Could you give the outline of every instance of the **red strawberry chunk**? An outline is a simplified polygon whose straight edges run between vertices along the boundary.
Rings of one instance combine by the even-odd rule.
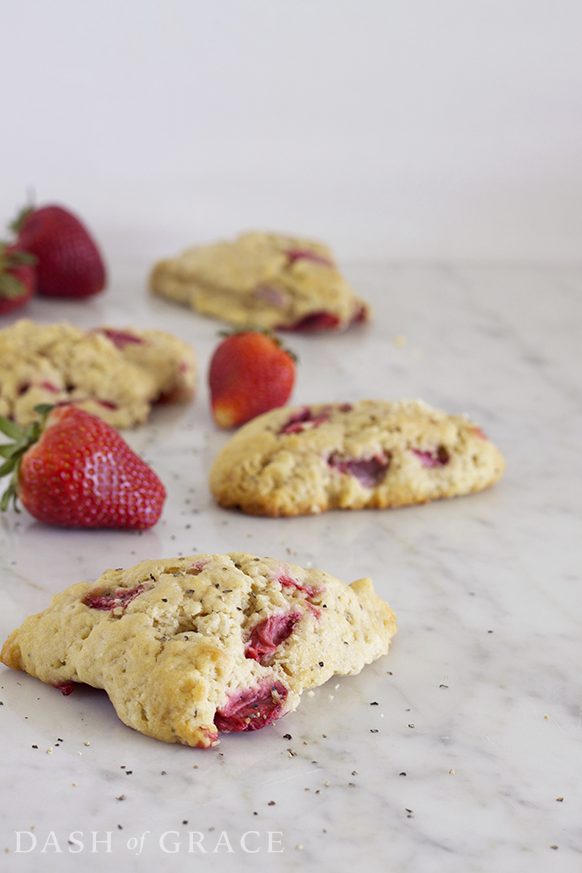
[[[340,325],[340,321],[339,317],[329,312],[321,310],[310,314],[291,325],[281,325],[276,329],[308,333],[313,332],[336,329]]]
[[[274,578],[283,586],[292,587],[304,593],[309,597],[312,597],[321,594],[325,590],[323,586],[316,587],[314,586],[306,586],[301,584],[290,576],[285,574],[282,574]]]
[[[105,328],[98,331],[108,337],[117,348],[122,349],[129,344],[143,344],[144,340],[141,338],[129,332],[113,329]]]
[[[297,433],[303,432],[304,430],[317,427],[329,420],[329,413],[321,413],[316,417],[308,407],[304,407],[292,415],[279,431],[278,435]]]
[[[42,381],[44,382],[39,383],[39,387],[44,389],[53,393],[59,393],[60,389],[58,387],[51,383],[47,381]]]
[[[151,587],[144,582],[132,589],[117,589],[112,593],[107,593],[95,592],[86,596],[82,602],[87,606],[93,609],[109,611],[119,607],[125,608],[142,593]]]
[[[383,481],[390,464],[390,456],[383,452],[371,458],[357,459],[346,458],[338,453],[333,453],[328,459],[328,463],[333,469],[337,470],[341,473],[347,473],[353,475],[361,484],[364,487],[370,488],[378,486]]]
[[[423,451],[415,449],[410,449],[421,461],[423,465],[427,468],[442,467],[449,463],[450,459],[450,455],[445,447],[442,445],[431,451]]]
[[[298,260],[308,260],[329,267],[334,267],[333,261],[321,255],[309,250],[297,249],[287,251],[287,256],[289,257],[291,265]]]
[[[354,324],[358,324],[365,323],[368,319],[368,308],[362,304],[355,312],[350,321]]]
[[[288,690],[279,680],[272,682],[265,682],[257,688],[243,690],[232,695],[225,706],[216,713],[214,721],[219,730],[237,732],[258,730],[272,723],[282,715],[283,705],[288,695]]]
[[[197,744],[197,748],[208,748],[216,744],[218,737],[218,731],[202,726],[199,729],[205,740]]]
[[[71,694],[75,689],[75,683],[69,682],[63,682],[53,686],[62,692],[63,696],[67,696]]]
[[[245,650],[245,656],[261,663],[275,652],[280,645],[291,635],[295,626],[302,616],[299,611],[287,614],[282,613],[269,616],[252,629],[249,641]]]
[[[287,296],[281,290],[265,285],[260,285],[255,288],[253,292],[253,297],[278,309],[284,309],[287,303]]]

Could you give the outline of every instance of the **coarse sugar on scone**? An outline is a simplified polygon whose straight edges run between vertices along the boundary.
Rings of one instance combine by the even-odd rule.
[[[162,741],[205,747],[217,744],[219,731],[250,731],[263,728],[297,707],[302,691],[321,685],[335,674],[356,674],[367,664],[384,655],[397,628],[395,617],[389,606],[375,594],[371,580],[366,578],[348,585],[320,570],[303,568],[271,558],[260,558],[243,552],[224,555],[201,554],[173,559],[144,561],[129,569],[108,570],[95,582],[81,582],[54,596],[48,609],[30,617],[5,641],[0,658],[10,668],[24,671],[70,694],[77,682],[105,690],[123,723]]]
[[[0,414],[25,426],[36,418],[35,406],[42,403],[73,403],[116,427],[130,427],[145,421],[154,403],[187,401],[193,397],[196,377],[196,360],[194,351],[187,343],[169,333],[155,329],[119,328],[104,326],[86,330],[66,322],[41,324],[24,318],[0,331]]]
[[[245,233],[233,240],[190,248],[177,257],[159,262],[154,266],[151,277],[151,287],[154,292],[191,307],[202,314],[220,319],[239,327],[312,332],[346,329],[350,324],[367,321],[371,315],[368,305],[358,298],[340,273],[327,246],[311,240],[255,231]]]
[[[210,473],[210,488],[217,502],[224,507],[236,507],[249,514],[272,516],[292,516],[339,509],[387,508],[427,502],[434,499],[464,495],[488,487],[501,477],[505,465],[501,454],[478,426],[465,416],[449,415],[418,400],[388,401],[364,400],[353,404],[332,403],[272,410],[244,425],[216,457]]]

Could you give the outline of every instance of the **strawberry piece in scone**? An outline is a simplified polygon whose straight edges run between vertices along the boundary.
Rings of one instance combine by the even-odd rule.
[[[105,689],[121,720],[128,726],[160,740],[205,748],[217,744],[219,732],[251,732],[265,727],[296,708],[303,690],[321,685],[334,674],[354,674],[386,652],[397,625],[391,608],[374,593],[371,579],[361,579],[348,585],[323,572],[242,553],[223,555],[199,555],[169,560],[147,560],[128,570],[107,570],[95,583],[81,582],[56,595],[46,610],[25,620],[3,645],[1,659],[9,667],[25,671],[69,695],[77,682]]]
[[[425,502],[439,498],[457,496],[480,490],[494,483],[503,474],[504,462],[500,452],[466,416],[450,416],[419,401],[393,402],[368,400],[352,404],[327,404],[273,410],[244,425],[218,455],[210,472],[210,487],[218,503],[224,507],[235,507],[254,515],[285,516],[314,513],[330,509],[385,508]]]
[[[343,330],[353,324],[365,322],[371,317],[368,305],[357,297],[339,271],[328,248],[317,242],[262,232],[248,232],[235,239],[189,249],[176,258],[163,261],[154,266],[151,278],[151,287],[154,292],[191,307],[202,314],[224,320],[240,328],[258,328],[274,330],[290,330],[308,333]]]

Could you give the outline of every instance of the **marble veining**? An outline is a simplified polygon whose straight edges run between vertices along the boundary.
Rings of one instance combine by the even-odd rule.
[[[21,512],[0,518],[1,639],[27,616],[47,605],[50,595],[81,579],[94,579],[109,566],[128,566],[144,558],[240,550],[322,568],[349,582],[368,574],[398,615],[399,630],[390,653],[355,677],[338,677],[303,698],[299,710],[255,735],[225,735],[217,749],[205,751],[167,745],[135,733],[120,723],[103,692],[80,687],[68,699],[32,678],[3,668],[0,674],[2,777],[0,851],[5,871],[131,870],[296,870],[332,873],[364,869],[370,873],[528,873],[582,870],[581,583],[582,267],[347,264],[350,281],[374,306],[374,323],[335,337],[286,337],[301,359],[293,402],[419,397],[450,412],[468,412],[501,448],[507,459],[507,474],[493,489],[468,497],[393,511],[337,512],[297,519],[254,519],[215,507],[205,484],[213,458],[228,436],[215,430],[209,414],[206,369],[220,326],[146,294],[143,265],[114,265],[111,291],[81,304],[35,299],[27,315],[45,322],[65,318],[82,325],[163,326],[194,344],[200,363],[198,395],[190,406],[158,409],[147,424],[124,436],[153,465],[167,486],[168,500],[160,524],[146,533],[52,530]]]

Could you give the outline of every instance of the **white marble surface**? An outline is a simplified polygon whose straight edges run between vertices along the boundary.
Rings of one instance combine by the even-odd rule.
[[[413,508],[275,520],[245,517],[214,507],[205,484],[212,459],[226,438],[211,425],[204,377],[219,325],[148,297],[144,290],[147,265],[114,265],[110,291],[89,302],[74,304],[35,300],[27,314],[44,322],[65,317],[88,327],[100,323],[164,326],[191,341],[200,354],[199,392],[193,405],[156,411],[149,424],[125,435],[165,479],[169,496],[161,522],[148,533],[65,531],[41,526],[24,513],[0,518],[2,638],[55,592],[77,581],[96,578],[105,568],[197,551],[245,550],[319,567],[349,581],[368,574],[398,615],[400,628],[390,654],[355,677],[336,679],[304,698],[298,711],[256,735],[227,735],[216,749],[205,751],[164,744],[130,731],[119,722],[104,693],[79,687],[68,699],[34,679],[3,668],[0,677],[2,756],[1,867],[5,871],[133,870],[290,870],[389,873],[580,871],[582,864],[580,674],[582,626],[580,509],[582,268],[348,265],[348,276],[375,307],[376,321],[338,337],[288,337],[301,360],[295,402],[420,397],[451,412],[471,413],[507,456],[507,474],[494,489],[469,497]]]

